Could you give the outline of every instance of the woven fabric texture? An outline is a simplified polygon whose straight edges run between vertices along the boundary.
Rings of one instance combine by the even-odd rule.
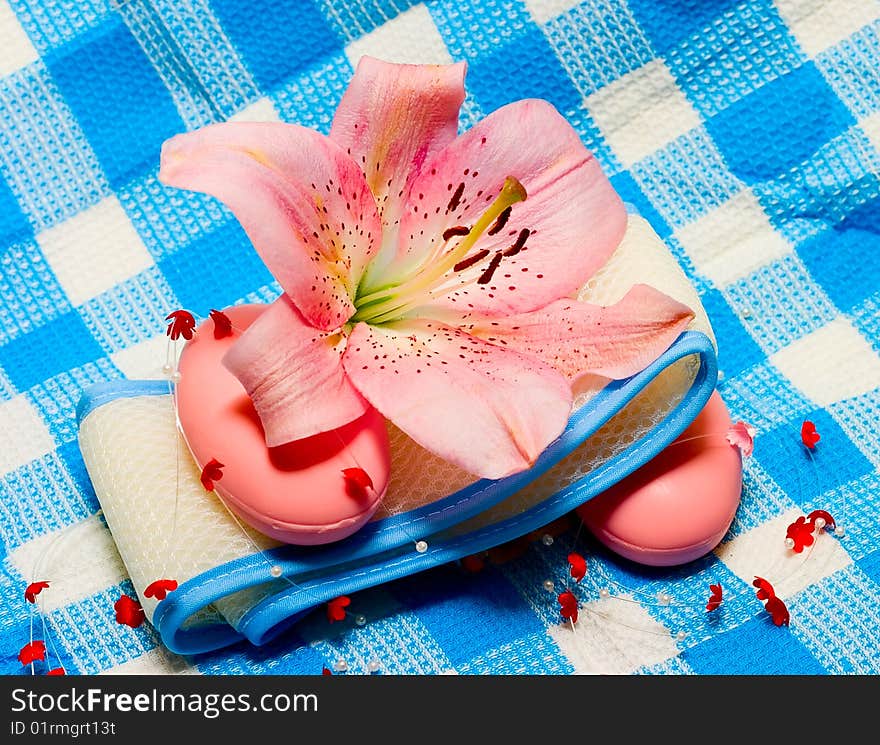
[[[5,674],[30,673],[16,659],[34,622],[56,660],[70,672],[317,673],[343,657],[351,674],[367,671],[374,658],[387,673],[880,673],[880,554],[877,537],[880,471],[880,6],[873,0],[430,0],[254,0],[0,0],[0,667]],[[564,114],[600,161],[623,198],[637,207],[691,278],[714,328],[724,377],[718,388],[734,416],[757,427],[754,457],[746,461],[743,501],[728,535],[712,555],[674,571],[641,568],[608,554],[583,531],[562,533],[549,547],[539,540],[475,575],[450,565],[354,595],[348,620],[330,625],[319,613],[263,649],[245,645],[185,659],[165,652],[147,623],[134,630],[116,622],[113,603],[133,589],[103,521],[77,445],[75,406],[84,387],[103,380],[158,376],[165,360],[164,317],[174,307],[204,311],[241,301],[269,301],[280,291],[228,211],[210,198],[165,188],[156,180],[160,144],[174,133],[230,118],[292,121],[326,132],[356,62],[364,54],[405,62],[469,62],[463,127],[513,99],[546,97]],[[844,536],[822,534],[809,554],[793,555],[783,545],[787,523],[816,507],[828,510],[846,527]],[[791,612],[790,627],[775,628],[752,593],[753,575],[770,578]],[[573,587],[583,605],[576,629],[564,624],[546,580]],[[588,560],[588,576],[573,586],[565,557],[574,543]],[[24,586],[35,578],[52,581],[40,597],[42,618],[24,598]],[[710,581],[723,584],[726,602],[713,615],[703,611]],[[800,426],[809,418],[823,437],[812,453],[800,444]]]

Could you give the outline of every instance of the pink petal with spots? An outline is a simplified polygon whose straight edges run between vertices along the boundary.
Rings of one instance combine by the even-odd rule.
[[[756,429],[752,426],[742,421],[738,421],[727,430],[726,438],[730,444],[740,450],[743,457],[751,457],[754,447],[754,437],[756,433]]]
[[[171,138],[163,146],[159,179],[170,186],[208,193],[220,199],[235,213],[263,260],[310,324],[329,331],[340,327],[353,313],[352,299],[365,266],[381,244],[381,228],[374,201],[360,169],[338,144],[309,129],[283,123],[223,123]]]
[[[467,253],[468,258],[486,252],[483,259],[458,272],[449,270],[443,291],[453,290],[433,301],[436,306],[461,310],[469,308],[494,317],[531,311],[576,291],[609,258],[625,234],[626,218],[624,206],[593,155],[585,149],[575,131],[550,103],[540,100],[526,100],[507,105],[484,119],[438,154],[414,181],[401,223],[398,259],[393,274],[404,275],[422,262],[436,263],[441,253],[472,239],[468,236],[454,236],[444,242],[444,233],[453,228],[471,228],[499,193],[506,177],[512,176],[522,184],[529,197],[513,205],[503,225],[492,224]],[[479,283],[497,254],[501,258],[489,281]]]
[[[373,406],[421,445],[471,473],[488,478],[499,478],[529,468],[538,456],[565,428],[571,409],[571,388],[559,372],[539,361],[476,338],[456,328],[420,319],[379,327],[358,323],[351,333],[343,364],[352,382]]]
[[[559,370],[572,382],[582,375],[593,374],[615,379],[626,378],[642,370],[664,352],[687,326],[693,316],[691,309],[649,286],[640,284],[633,287],[618,303],[606,307],[570,300],[559,300],[538,311],[485,321],[464,327],[474,335],[544,361]]]
[[[456,138],[460,108],[465,96],[464,83],[466,64],[442,65],[408,65],[394,64],[363,56],[336,112],[329,137],[341,145],[362,168],[377,203],[381,217],[392,235],[396,233],[396,222],[400,216],[409,184],[420,171],[426,160]],[[387,263],[381,255],[376,262],[377,268]],[[393,256],[394,243],[386,240]]]
[[[240,381],[250,396],[263,425],[268,446],[273,447],[340,427],[358,418],[368,410],[368,404],[347,379],[341,364],[345,340],[342,335],[317,330],[307,324],[300,313],[286,296],[282,294],[247,330],[225,355],[222,362]]]

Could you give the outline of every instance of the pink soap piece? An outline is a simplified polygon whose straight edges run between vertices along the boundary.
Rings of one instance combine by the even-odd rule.
[[[285,543],[312,545],[334,542],[350,535],[370,519],[384,495],[390,475],[390,451],[384,419],[375,409],[340,429],[272,448],[266,446],[262,426],[250,399],[239,381],[221,365],[222,356],[267,306],[247,305],[225,309],[234,329],[233,335],[215,340],[213,319],[203,322],[181,354],[177,392],[179,419],[189,447],[200,469],[214,458],[223,464],[222,477],[214,482],[215,491],[240,518],[261,532]],[[374,487],[363,487],[345,477],[342,470],[359,467],[367,473]]]
[[[667,566],[682,564],[703,556],[717,546],[730,526],[739,503],[742,489],[742,466],[740,452],[726,440],[726,431],[732,424],[729,414],[719,394],[714,391],[706,406],[681,436],[653,459],[629,476],[577,509],[577,513],[595,536],[610,549],[629,559],[646,565]]]

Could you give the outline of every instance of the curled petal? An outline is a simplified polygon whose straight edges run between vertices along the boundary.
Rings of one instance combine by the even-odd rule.
[[[560,613],[563,618],[572,622],[576,623],[578,619],[578,603],[574,594],[569,591],[565,591],[558,596],[558,601],[560,605]]]
[[[812,421],[806,420],[802,423],[801,434],[801,438],[804,446],[811,450],[814,448],[821,438],[816,429],[815,425]]]
[[[550,103],[540,100],[524,100],[499,108],[437,154],[414,180],[400,226],[398,257],[389,274],[406,274],[422,263],[436,263],[435,256],[477,236],[460,236],[449,229],[474,227],[510,176],[517,180],[527,195],[477,237],[466,256],[483,256],[479,261],[447,270],[445,289],[431,304],[455,311],[467,309],[495,317],[534,310],[575,292],[611,256],[626,231],[626,214],[622,203],[593,155],[586,150],[576,132]]]
[[[366,471],[359,467],[342,469],[343,476],[349,489],[349,493],[354,493],[353,495],[359,497],[365,495],[368,489],[373,489],[374,487],[372,479]]]
[[[616,304],[606,307],[570,300],[559,300],[538,311],[485,321],[465,327],[471,334],[492,342],[501,342],[508,348],[541,359],[560,371],[572,382],[583,374],[594,374],[615,379],[625,378],[640,371],[665,351],[686,327],[693,316],[691,309],[646,285],[636,285]]]
[[[807,522],[807,518],[800,516],[791,524],[787,527],[786,536],[790,540],[792,550],[796,553],[801,553],[805,547],[811,546],[815,540],[813,533],[815,528],[813,522]]]
[[[378,249],[381,241],[381,227],[375,203],[360,169],[338,144],[311,130],[291,124],[231,122],[213,125],[169,139],[163,146],[159,179],[170,186],[208,193],[220,199],[235,213],[264,262],[311,325],[328,331],[340,327],[353,313],[352,298],[367,262]]]
[[[571,410],[571,389],[559,372],[537,360],[475,338],[461,330],[434,321],[414,320],[382,327],[358,324],[351,333],[343,364],[354,385],[376,409],[424,447],[473,474],[488,478],[500,478],[530,467],[546,446],[563,431]]]
[[[775,626],[788,625],[790,620],[789,612],[785,603],[779,598],[774,596],[768,599],[765,605],[765,609],[770,615]]]
[[[160,601],[165,599],[168,593],[177,589],[178,585],[177,581],[172,579],[160,579],[152,582],[144,589],[144,597],[150,598],[154,598]]]
[[[67,674],[64,668],[60,666],[49,670],[47,673],[48,676],[63,676]]]
[[[464,86],[465,62],[449,65],[412,65],[392,64],[365,55],[359,62],[355,73],[337,109],[329,136],[342,147],[362,169],[373,194],[386,229],[392,229],[400,216],[409,185],[430,157],[456,137],[459,111],[465,96]],[[385,264],[385,257],[378,256],[377,265]],[[392,240],[388,244],[392,252],[395,246]]]
[[[267,444],[272,447],[341,427],[363,415],[368,409],[368,404],[348,381],[341,363],[345,340],[342,334],[320,331],[310,326],[286,296],[282,296],[271,305],[246,331],[224,356],[223,363],[240,381],[250,396],[264,428]]]
[[[721,584],[710,584],[710,597],[705,608],[709,612],[716,610],[722,603],[723,596]]]
[[[331,623],[344,620],[347,614],[345,609],[350,605],[351,601],[349,597],[344,595],[333,599],[327,603],[327,617],[329,622]]]
[[[41,661],[45,660],[46,650],[45,642],[41,640],[34,640],[25,645],[21,649],[18,655],[18,658],[22,665],[27,665],[37,661]]]
[[[570,566],[570,574],[578,583],[585,576],[587,567],[586,565],[586,561],[583,556],[575,552],[573,552],[568,555],[568,562]]]
[[[729,428],[726,434],[726,438],[731,445],[739,449],[743,457],[751,457],[754,447],[754,439],[756,432],[754,427],[739,420]]]
[[[25,591],[25,599],[31,603],[36,603],[36,596],[40,594],[42,590],[46,589],[50,586],[48,581],[38,581],[29,584]]]
[[[218,340],[232,335],[233,331],[230,318],[223,312],[212,308],[209,315],[214,324],[214,338]]]
[[[132,628],[137,628],[144,622],[145,618],[144,611],[139,603],[127,595],[123,595],[115,602],[114,607],[117,623],[130,626]]]
[[[200,481],[206,491],[210,492],[214,490],[214,483],[222,478],[224,465],[214,457],[201,469]]]
[[[757,588],[756,597],[760,600],[766,600],[775,596],[775,591],[771,583],[765,579],[756,576],[752,584]]]
[[[836,522],[831,514],[824,510],[818,509],[810,512],[807,519],[814,530],[817,526],[817,520],[822,519],[824,522],[823,528],[833,530],[836,526]]]
[[[194,334],[196,323],[194,317],[189,311],[183,310],[176,310],[167,315],[165,320],[169,322],[165,334],[175,341],[182,337],[186,340],[191,340]]]

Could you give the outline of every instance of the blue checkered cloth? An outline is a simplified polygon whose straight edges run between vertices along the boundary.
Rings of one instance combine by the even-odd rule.
[[[50,663],[74,672],[317,673],[345,658],[350,674],[368,671],[373,659],[388,673],[880,673],[880,553],[877,549],[880,461],[880,8],[874,0],[431,0],[254,0],[117,0],[0,0],[0,602],[0,657],[5,674],[25,673],[16,656],[31,635],[48,640]],[[163,318],[169,309],[222,307],[242,300],[269,301],[279,290],[230,213],[210,198],[165,188],[157,179],[159,145],[174,133],[233,117],[297,122],[326,132],[358,57],[366,53],[402,62],[469,62],[464,126],[513,99],[542,96],[555,104],[601,161],[617,190],[649,220],[695,282],[717,334],[724,377],[719,389],[734,416],[758,427],[754,458],[746,461],[743,501],[728,535],[711,555],[678,569],[645,569],[615,557],[583,533],[560,535],[550,547],[539,540],[514,560],[471,575],[449,565],[355,595],[351,607],[367,621],[332,624],[315,616],[267,647],[239,646],[187,659],[167,653],[147,624],[135,629],[115,623],[113,602],[131,587],[109,541],[78,449],[74,409],[83,389],[94,382],[145,375],[162,353]],[[844,524],[845,536],[821,535],[807,558],[787,556],[781,542],[793,517],[815,508],[827,509]],[[575,538],[590,567],[577,591],[583,607],[576,631],[560,623],[559,608],[545,581],[566,585],[566,556]],[[791,610],[790,627],[773,627],[749,585],[755,573],[772,579]],[[32,579],[51,579],[39,616],[22,592]],[[713,615],[703,611],[710,581],[723,584],[726,602]],[[799,442],[804,419],[813,420],[823,439],[811,454]]]

